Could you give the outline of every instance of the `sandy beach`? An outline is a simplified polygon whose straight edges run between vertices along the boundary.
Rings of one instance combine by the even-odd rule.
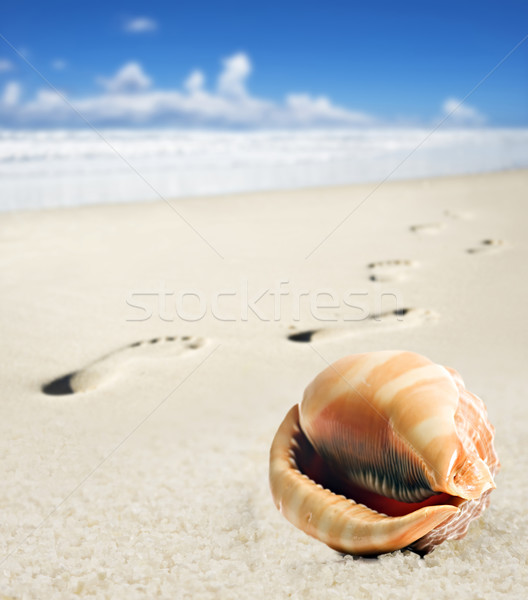
[[[256,598],[523,598],[527,590],[526,431],[527,407],[525,274],[528,255],[525,227],[528,170],[336,187],[180,199],[164,202],[83,207],[0,214],[2,281],[0,304],[2,381],[0,453],[3,475],[0,490],[0,597],[5,598]],[[489,508],[462,540],[446,542],[424,558],[405,550],[369,559],[341,555],[293,527],[274,507],[268,485],[268,454],[276,428],[316,374],[346,354],[387,349],[409,349],[460,371],[468,388],[484,400],[496,432],[496,446],[502,465]]]

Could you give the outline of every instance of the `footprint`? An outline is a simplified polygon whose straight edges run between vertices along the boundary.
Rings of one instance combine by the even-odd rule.
[[[369,263],[367,267],[370,273],[369,280],[379,282],[400,281],[406,279],[410,268],[415,267],[417,263],[411,260],[388,260]]]
[[[403,308],[390,311],[371,315],[361,321],[358,321],[356,326],[350,327],[328,328],[314,329],[295,332],[287,336],[287,339],[293,342],[306,343],[311,342],[335,340],[348,337],[370,333],[395,329],[399,327],[411,327],[419,325],[430,320],[436,319],[438,315],[432,310],[416,308]]]
[[[60,377],[42,386],[43,393],[50,395],[65,395],[93,390],[118,378],[126,365],[132,362],[138,361],[143,364],[147,361],[169,359],[186,355],[196,351],[205,345],[206,341],[202,338],[187,336],[170,336],[161,338],[154,338],[150,340],[137,342],[119,349],[106,355],[82,369]]]
[[[477,247],[470,248],[465,251],[470,254],[483,253],[493,253],[502,250],[506,245],[504,241],[499,239],[486,239],[481,241]]]
[[[410,231],[414,233],[430,235],[436,235],[445,227],[445,223],[441,222],[436,222],[434,223],[422,224],[414,225],[410,226]]]

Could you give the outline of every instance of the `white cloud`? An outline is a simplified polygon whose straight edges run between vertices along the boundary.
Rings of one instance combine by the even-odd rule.
[[[7,72],[13,70],[14,66],[12,62],[10,60],[6,59],[0,59],[0,73],[3,72]]]
[[[54,70],[59,70],[57,71],[63,70],[67,67],[67,63],[65,60],[61,59],[56,59],[52,61],[51,65]]]
[[[140,64],[133,62],[129,62],[119,69],[113,77],[109,78],[98,78],[98,82],[110,93],[135,93],[149,88],[151,84],[151,80],[144,72]]]
[[[300,124],[309,124],[315,122],[331,124],[332,123],[340,123],[354,125],[366,124],[370,119],[366,114],[358,112],[353,112],[335,105],[326,97],[322,96],[317,97],[313,97],[307,94],[291,94],[286,97],[286,106],[288,110],[288,116],[291,120],[295,120]]]
[[[305,94],[289,94],[282,103],[254,96],[246,89],[246,81],[252,70],[251,62],[248,56],[240,52],[225,59],[219,77],[216,91],[205,88],[205,75],[199,70],[192,71],[180,89],[165,90],[153,88],[151,79],[137,62],[128,62],[111,77],[96,79],[103,88],[102,93],[80,98],[69,97],[67,102],[56,93],[47,89],[42,90],[31,100],[19,104],[20,90],[14,87],[4,91],[4,103],[0,107],[0,124],[30,126],[58,125],[63,126],[82,124],[76,111],[92,124],[100,126],[163,125],[189,126],[256,127],[308,127],[322,125],[362,125],[371,124],[375,121],[368,115],[337,106],[328,98],[323,96],[315,97]],[[6,99],[11,103],[7,109]]]
[[[185,90],[186,88],[190,94],[194,94],[199,92],[203,89],[205,82],[205,77],[203,73],[199,70],[193,70],[184,83]]]
[[[5,86],[1,101],[4,106],[9,107],[13,107],[17,105],[20,99],[21,93],[21,85],[16,81],[10,81]]]
[[[445,100],[442,106],[442,109],[445,116],[449,115],[449,121],[458,125],[481,125],[486,122],[486,117],[479,110],[474,107],[461,102],[461,100],[452,97]]]
[[[252,70],[252,65],[248,56],[244,53],[238,53],[223,60],[223,70],[220,74],[218,81],[218,89],[220,93],[229,96],[241,96],[246,94],[245,82]]]
[[[152,32],[157,30],[158,26],[157,21],[151,18],[142,16],[144,17],[137,17],[129,19],[124,23],[124,30],[129,33],[141,33]]]

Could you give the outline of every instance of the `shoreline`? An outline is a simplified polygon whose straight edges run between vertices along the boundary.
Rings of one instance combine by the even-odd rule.
[[[502,169],[451,175],[420,176],[401,179],[387,179],[341,184],[326,184],[286,188],[275,188],[265,189],[190,195],[171,197],[163,199],[117,201],[106,203],[91,203],[68,206],[64,206],[0,210],[0,219],[4,216],[23,214],[48,213],[55,211],[64,211],[80,209],[95,209],[142,206],[146,207],[152,205],[168,203],[185,203],[196,200],[201,202],[214,199],[235,198],[287,194],[342,191],[349,189],[363,188],[370,187],[372,192],[388,184],[395,185],[399,184],[404,185],[416,183],[426,184],[437,181],[454,180],[463,180],[488,176],[497,176],[528,172],[528,167],[515,167],[517,168]]]
[[[436,131],[406,128],[399,130],[324,130],[310,133],[305,131],[246,133],[234,135],[212,132],[207,135],[194,132],[157,131],[146,135],[133,130],[108,133],[103,141],[92,130],[75,133],[26,134],[20,138],[0,137],[0,205],[5,209],[39,208],[75,204],[106,204],[110,198],[116,203],[155,200],[158,193],[167,198],[297,189],[364,183],[374,184],[388,177],[401,180],[457,174],[482,173],[527,165],[528,129],[440,129]]]

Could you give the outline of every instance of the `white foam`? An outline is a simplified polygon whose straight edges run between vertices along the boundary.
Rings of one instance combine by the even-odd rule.
[[[167,130],[104,130],[104,140],[91,130],[15,131],[0,131],[0,210],[8,210],[136,201],[173,197],[365,182],[382,180],[394,170],[393,179],[474,173],[528,166],[528,129],[504,129],[438,130],[424,142],[429,130],[415,129],[366,129],[344,130],[226,132]]]

